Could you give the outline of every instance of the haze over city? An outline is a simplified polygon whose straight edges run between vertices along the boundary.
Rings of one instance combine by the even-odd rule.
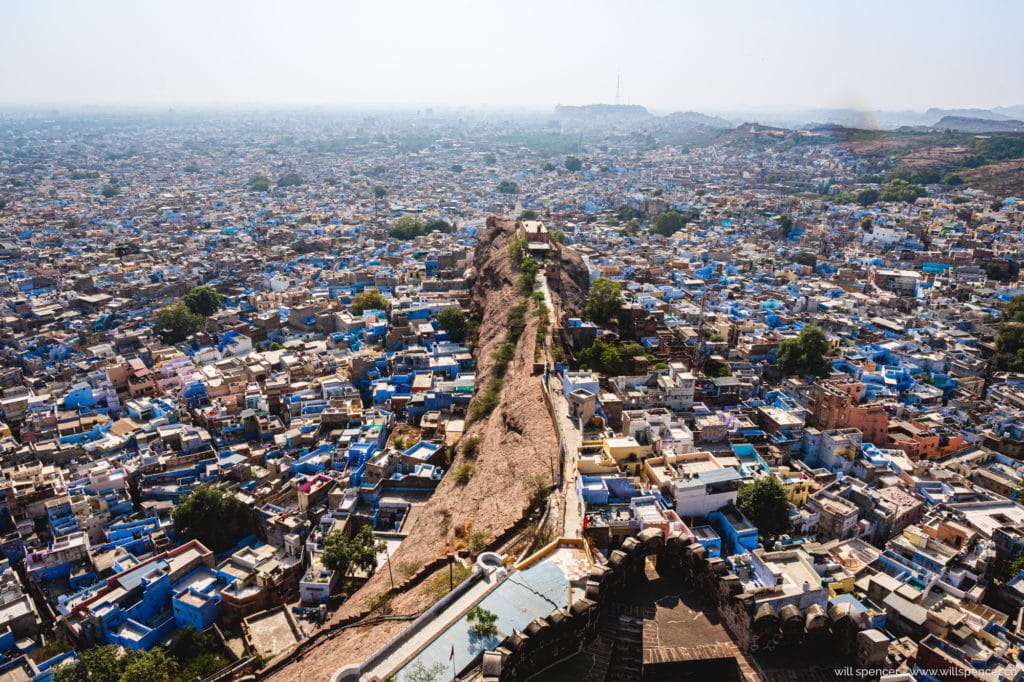
[[[578,1],[475,2],[0,0],[0,577],[0,682],[621,682],[701,680],[720,682],[1024,682],[1024,40],[1024,2]]]
[[[265,106],[281,107],[440,106],[540,108],[614,101],[619,74],[621,103],[642,104],[654,111],[816,107],[889,110],[1012,105],[1024,100],[1024,44],[1019,35],[1024,3],[990,1],[969,4],[951,1],[869,2],[568,2],[419,2],[408,0],[387,3],[243,1],[132,2],[128,0],[4,2],[0,18],[6,29],[0,48],[0,106],[83,105],[186,107]]]

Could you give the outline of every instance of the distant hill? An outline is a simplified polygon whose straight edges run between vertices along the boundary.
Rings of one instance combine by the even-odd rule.
[[[1012,119],[1024,120],[1024,105],[1013,105],[1015,106],[996,107],[992,109],[993,112]]]
[[[949,129],[962,132],[978,133],[1001,132],[1024,132],[1024,121],[1008,119],[997,120],[960,116],[945,116],[931,127],[944,130]]]
[[[686,112],[675,112],[662,117],[660,122],[681,128],[690,127],[706,126],[713,128],[733,128],[735,124],[725,119],[692,111]]]
[[[631,120],[651,118],[652,114],[643,106],[637,105],[590,104],[592,105],[568,106],[558,105],[555,110],[555,117],[563,119],[592,120]]]
[[[933,124],[938,128],[938,122],[944,118],[949,117],[982,119],[991,121],[1008,120],[1008,116],[985,109],[949,109],[931,108],[926,111],[922,118],[922,122],[926,124]]]
[[[779,127],[767,126],[756,123],[748,122],[724,131],[714,139],[714,144],[723,144],[748,148],[761,148],[778,143],[790,136],[792,131]]]

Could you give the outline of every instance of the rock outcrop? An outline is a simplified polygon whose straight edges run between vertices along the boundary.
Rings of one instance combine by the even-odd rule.
[[[518,531],[541,485],[551,485],[558,466],[558,445],[556,429],[543,397],[541,378],[532,373],[538,318],[529,312],[503,382],[498,403],[491,413],[468,426],[463,438],[479,438],[478,454],[470,461],[460,451],[398,551],[391,557],[392,567],[409,566],[423,567],[409,578],[395,574],[397,589],[391,607],[395,614],[416,614],[431,605],[426,578],[439,568],[446,553],[466,547],[471,534],[490,538],[489,543],[495,547]],[[471,292],[470,317],[480,321],[479,339],[474,352],[477,369],[475,401],[487,388],[494,365],[493,354],[506,339],[511,308],[527,299],[517,290],[518,268],[508,254],[507,242],[514,233],[514,222],[491,217],[479,239],[470,280]],[[389,575],[384,571],[377,573],[340,608],[329,627],[313,636],[320,641],[300,644],[301,652],[291,652],[278,658],[263,677],[276,680],[325,679],[340,666],[362,662],[405,624],[385,623],[339,632],[342,627],[368,614],[367,601],[390,588]],[[458,484],[452,472],[471,464],[474,472],[464,484]]]

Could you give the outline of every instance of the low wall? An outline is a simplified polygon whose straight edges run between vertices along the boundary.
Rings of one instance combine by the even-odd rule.
[[[477,667],[484,682],[509,682],[526,679],[582,650],[597,634],[599,620],[617,595],[629,590],[644,578],[646,556],[656,555],[659,567],[673,568],[680,573],[682,587],[695,589],[705,596],[709,609],[715,610],[743,652],[802,646],[826,647],[847,659],[854,654],[857,634],[863,627],[849,608],[832,607],[827,612],[816,604],[802,611],[795,607],[783,607],[778,614],[765,604],[756,613],[754,596],[743,593],[742,583],[721,558],[707,558],[704,547],[679,532],[666,538],[660,529],[646,529],[637,536],[625,539],[620,549],[613,550],[606,565],[594,565],[586,585],[586,595],[567,608],[560,608],[534,621],[522,632],[509,635],[493,650],[485,652],[462,676]]]

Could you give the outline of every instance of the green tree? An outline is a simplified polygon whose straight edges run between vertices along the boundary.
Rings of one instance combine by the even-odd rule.
[[[201,329],[203,325],[203,318],[193,313],[182,300],[160,307],[155,315],[154,324],[156,330],[167,343],[179,343]]]
[[[618,315],[622,307],[621,284],[605,278],[597,278],[591,285],[588,295],[585,314],[588,319],[598,324],[606,324]]]
[[[375,198],[379,200],[387,196],[388,192],[386,188],[382,185],[375,185],[373,189],[373,194]]]
[[[520,263],[520,271],[532,281],[540,270],[540,263],[531,257],[524,257]]]
[[[146,651],[138,651],[127,655],[121,675],[118,682],[153,682],[170,681],[176,676],[178,669],[177,662],[167,656],[159,647]]]
[[[520,266],[527,253],[528,244],[527,240],[512,235],[508,240],[506,248],[509,257],[516,266]]]
[[[118,649],[110,645],[103,645],[82,651],[77,662],[58,668],[54,676],[54,682],[118,682],[120,677],[123,665],[118,656]]]
[[[448,233],[451,232],[452,226],[446,221],[439,219],[435,219],[426,223],[425,228],[425,233],[436,232]]]
[[[438,324],[447,334],[450,339],[456,343],[460,343],[465,340],[468,328],[468,321],[465,313],[459,306],[448,306],[441,310],[438,315]]]
[[[498,193],[511,194],[519,194],[520,189],[517,183],[511,180],[503,180],[498,184],[497,189]]]
[[[54,675],[53,682],[168,682],[175,679],[178,673],[178,664],[159,649],[131,652],[119,657],[117,648],[110,645],[104,645],[82,651],[78,662],[58,668]]]
[[[497,634],[497,614],[494,613],[477,605],[471,608],[466,615],[467,621],[471,626],[473,633],[478,636],[488,636]]]
[[[871,230],[872,226],[872,222],[870,217],[865,216],[860,223],[860,227],[862,231],[867,231]]]
[[[206,485],[198,487],[179,501],[172,511],[172,518],[175,534],[191,539],[197,539],[210,550],[218,552],[234,547],[246,534],[249,525],[245,518],[245,509],[235,496],[211,485]]]
[[[826,359],[831,347],[824,333],[814,325],[807,325],[800,333],[797,338],[784,340],[779,346],[777,354],[777,363],[780,370],[786,375],[798,374],[803,375],[813,375],[819,377],[827,377],[831,372],[831,363]]]
[[[373,288],[365,291],[355,296],[350,305],[350,311],[356,315],[360,315],[367,310],[375,310],[386,311],[388,306],[388,301],[379,290]]]
[[[1003,310],[995,339],[995,352],[989,362],[989,368],[993,371],[1003,371],[1020,372],[1024,371],[1024,296],[1016,296],[1011,299]]]
[[[492,165],[496,163],[496,155],[493,153],[487,152],[489,153],[484,153],[482,159],[484,163],[488,165]]]
[[[261,174],[251,175],[247,186],[249,191],[254,192],[265,192],[270,190],[270,177]]]
[[[101,193],[103,197],[107,198],[111,198],[119,194],[119,190],[117,186],[113,184],[107,184],[102,188]]]
[[[457,174],[462,173],[464,169],[462,165],[458,164],[453,164],[450,168],[450,172]]]
[[[773,538],[789,531],[789,504],[786,491],[780,481],[773,476],[765,476],[756,479],[739,490],[737,496],[737,506],[757,528],[761,535]]]
[[[780,232],[784,235],[788,234],[792,228],[793,224],[792,217],[787,214],[783,214],[780,218]]]
[[[719,362],[713,359],[708,359],[705,363],[702,369],[704,374],[709,377],[726,377],[731,376],[731,371],[727,363]]]
[[[192,288],[182,299],[192,313],[204,317],[208,317],[220,309],[226,298],[209,285],[203,285]]]
[[[879,200],[880,194],[879,190],[870,188],[859,191],[856,195],[856,202],[864,206],[868,206],[875,203]]]
[[[305,182],[304,178],[299,173],[287,173],[278,178],[277,185],[280,188],[299,186],[303,185]]]
[[[893,202],[912,203],[918,198],[923,196],[927,193],[924,188],[916,184],[912,184],[901,178],[897,178],[889,182],[878,195],[881,201]]]
[[[518,216],[518,220],[524,221],[531,220],[537,220],[539,216],[537,211],[533,209],[526,209]]]
[[[1008,302],[1001,315],[1000,322],[1024,322],[1024,295],[1020,295],[1014,297]]]
[[[660,213],[655,216],[652,222],[652,227],[655,232],[665,237],[669,237],[685,227],[686,221],[683,215],[674,210],[669,210]]]
[[[551,242],[561,244],[565,244],[565,233],[560,230],[555,230],[550,233],[550,238]]]
[[[342,531],[334,531],[326,537],[323,558],[324,565],[331,570],[338,572],[344,582],[352,572],[359,569],[368,575],[372,576],[376,569],[378,555],[386,550],[385,542],[376,540],[371,526],[365,525],[351,538],[347,537]]]
[[[408,214],[400,217],[393,221],[390,227],[390,233],[392,237],[402,240],[410,240],[427,233],[427,225],[422,219],[414,215]]]
[[[7,205],[7,201],[4,197],[0,197],[0,210],[1,210],[5,209]]]
[[[564,163],[566,169],[572,172],[577,172],[582,170],[583,165],[582,160],[577,157],[573,156],[567,156]]]
[[[579,351],[576,356],[578,361],[589,368],[607,375],[614,375],[621,369],[622,357],[617,347],[600,339],[595,339],[590,346]]]

